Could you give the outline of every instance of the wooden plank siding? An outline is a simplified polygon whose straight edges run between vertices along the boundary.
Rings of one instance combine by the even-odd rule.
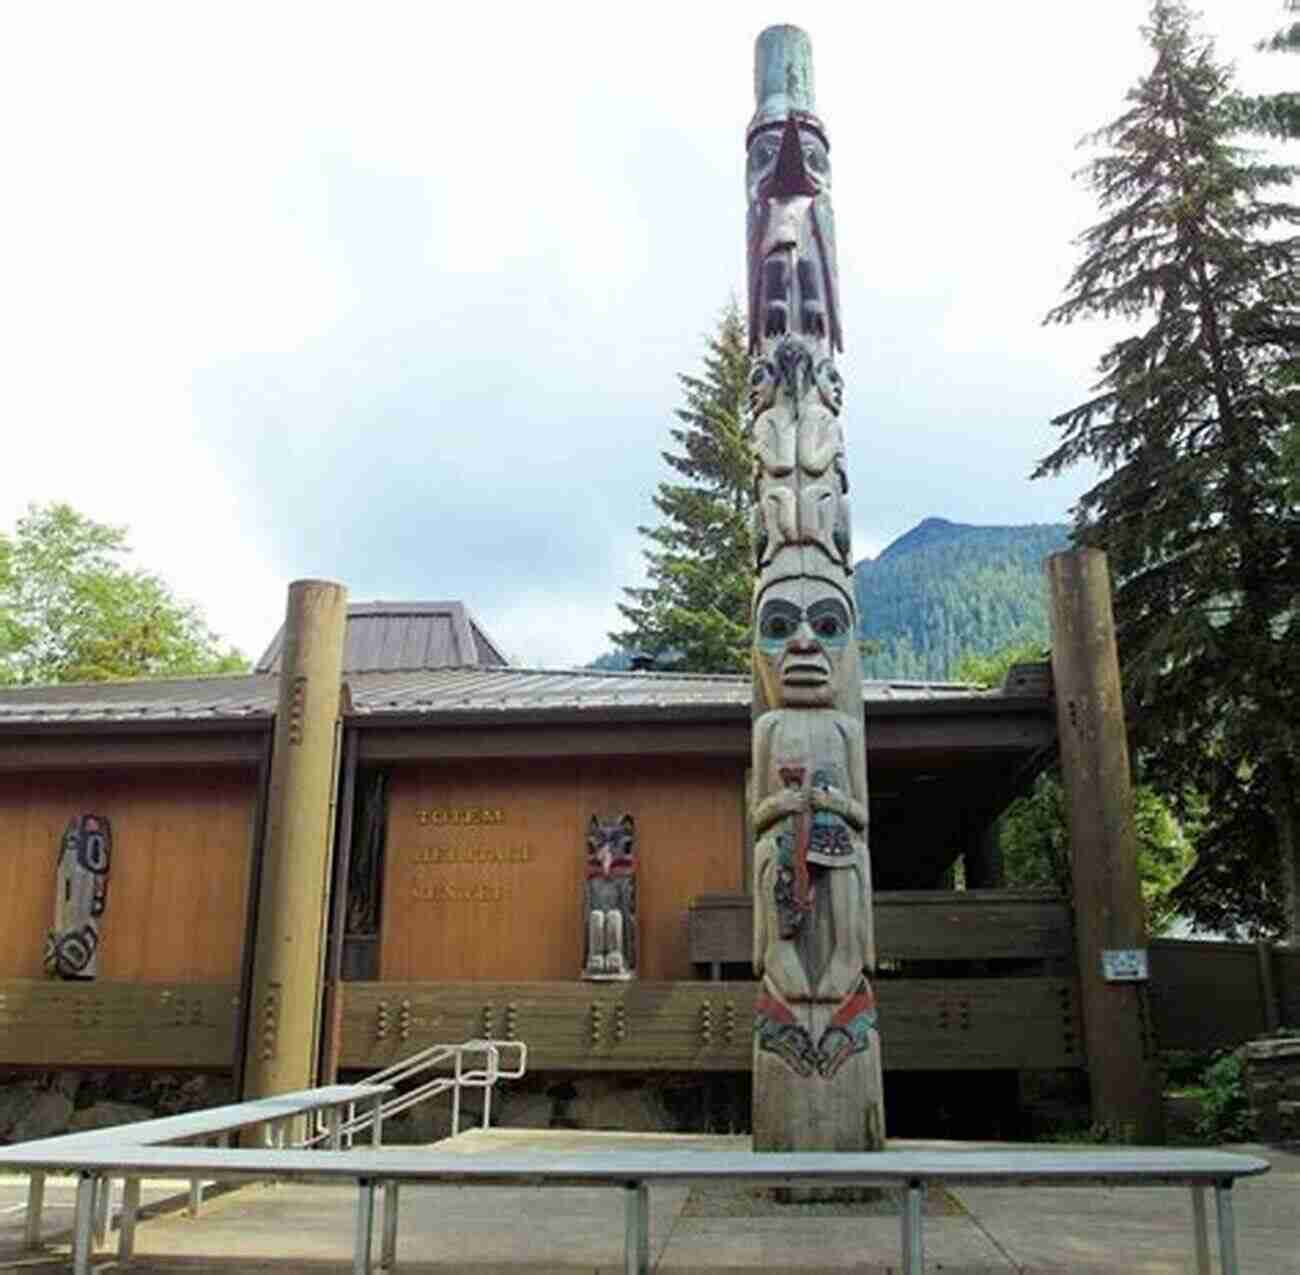
[[[166,1067],[228,1070],[233,1063],[238,1002],[237,984],[115,982],[102,979],[83,983],[41,979],[0,979],[0,1061],[9,1066]]]
[[[747,1070],[751,1063],[751,1030],[756,983],[748,982],[641,982],[617,984],[566,982],[380,982],[343,984],[341,1067],[380,1068],[428,1045],[484,1036],[521,1039],[529,1045],[529,1070]],[[881,980],[877,987],[886,1070],[1058,1068],[1083,1065],[1077,987],[1072,979],[1019,978]]]
[[[390,782],[380,972],[383,980],[560,980],[577,978],[583,959],[583,893],[586,827],[591,816],[634,816],[640,864],[638,882],[639,974],[648,981],[691,977],[686,921],[690,898],[701,891],[738,890],[743,858],[743,768],[730,761],[587,758],[564,762],[506,762],[396,768]],[[419,812],[500,811],[500,822],[465,825],[436,824]]]
[[[878,957],[882,960],[974,960],[1011,959],[1070,960],[1073,954],[1073,934],[1069,902],[1050,892],[1031,890],[983,890],[975,891],[912,891],[878,892],[873,897]],[[691,960],[697,964],[750,962],[752,944],[752,899],[739,895],[703,895],[692,902],[689,924]]]
[[[1150,942],[1151,1001],[1156,1037],[1162,1049],[1202,1049],[1237,1045],[1268,1030],[1268,1016],[1255,945],[1161,939]],[[1293,1003],[1300,980],[1300,953],[1273,951],[1275,985],[1283,1005],[1281,1022],[1288,1022],[1287,1014],[1300,1008]]]
[[[104,815],[112,822],[112,863],[98,955],[101,981],[227,983],[239,978],[246,910],[246,895],[257,772],[246,768],[202,769],[178,771],[85,771],[0,774],[0,979],[42,978],[44,939],[52,920],[55,865],[60,839],[70,818],[85,813]]]
[[[1280,1023],[1285,1026],[1300,1029],[1300,950],[1293,949],[1274,949],[1273,953],[1275,982],[1277,989]]]

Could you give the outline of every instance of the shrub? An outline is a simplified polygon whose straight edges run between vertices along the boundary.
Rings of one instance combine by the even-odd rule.
[[[1249,1139],[1254,1132],[1246,1088],[1244,1059],[1238,1051],[1222,1051],[1203,1073],[1200,1096],[1202,1114],[1196,1125],[1197,1136],[1208,1143],[1239,1142]]]

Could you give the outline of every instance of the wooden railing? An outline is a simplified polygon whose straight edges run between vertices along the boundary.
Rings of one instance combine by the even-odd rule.
[[[627,1070],[734,1070],[748,1067],[755,986],[749,973],[751,904],[743,895],[698,898],[686,919],[695,980],[601,984],[582,982],[355,982],[342,984],[342,1068],[377,1069],[436,1041],[487,1036],[527,1041],[534,1069]],[[887,1070],[1075,1067],[1084,1064],[1069,908],[1058,896],[1033,891],[885,892],[875,896],[880,970],[877,985]],[[163,1067],[229,1070],[234,1061],[238,999],[234,985],[54,981],[0,979],[0,1066]],[[1281,1024],[1300,1024],[1300,950],[1161,939],[1150,943],[1152,1016],[1158,1045],[1166,1049],[1235,1045]]]
[[[1070,961],[1073,955],[1073,930],[1068,902],[1053,892],[1033,890],[877,892],[873,900],[878,958],[882,961],[990,961],[1007,960]],[[717,966],[750,965],[752,949],[752,898],[742,894],[710,894],[695,898],[689,912],[689,958],[701,971],[718,973]]]
[[[374,1069],[437,1040],[480,1034],[527,1041],[530,1068],[594,1071],[735,1071],[749,1068],[756,983],[752,981],[587,983],[581,982],[429,982],[344,983],[340,1066],[346,1069]],[[877,988],[886,1070],[1061,1068],[1083,1066],[1076,980],[1065,977],[880,979]]]

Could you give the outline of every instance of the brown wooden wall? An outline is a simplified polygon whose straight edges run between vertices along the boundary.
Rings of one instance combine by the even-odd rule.
[[[1269,953],[1271,989],[1267,988],[1260,972],[1261,959],[1255,945],[1159,939],[1150,943],[1151,997],[1157,1038],[1162,1048],[1199,1050],[1214,1047],[1234,1047],[1271,1029],[1271,1018],[1284,1025],[1300,1024],[1300,952],[1277,947]],[[1266,999],[1270,990],[1275,1001],[1271,1016]]]
[[[396,768],[390,785],[380,975],[384,980],[576,980],[583,957],[582,900],[586,826],[593,813],[605,818],[631,813],[636,821],[639,856],[640,978],[658,981],[691,977],[687,931],[688,905],[696,894],[740,889],[743,853],[743,766],[735,761],[594,758],[550,763],[499,761]],[[502,822],[469,826],[420,822],[418,811],[500,810]],[[501,851],[527,862],[429,862],[440,850],[460,856]]]
[[[197,983],[239,982],[256,783],[253,769],[184,769],[164,771],[76,771],[0,774],[0,979],[43,977],[43,942],[52,920],[55,864],[61,837],[70,818],[86,812],[106,816],[112,824],[112,860],[99,954],[99,977],[104,980]]]
[[[27,1067],[160,1067],[226,1070],[232,1067],[237,1030],[238,989],[236,984],[114,982],[99,978],[88,982],[42,979],[0,979],[0,1064]]]

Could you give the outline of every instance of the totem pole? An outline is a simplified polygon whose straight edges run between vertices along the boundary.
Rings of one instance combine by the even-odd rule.
[[[756,558],[753,708],[754,968],[762,981],[756,1007],[753,1073],[753,1144],[756,1150],[871,1150],[884,1141],[880,1046],[869,974],[874,965],[862,685],[854,594],[843,434],[839,420],[843,388],[833,357],[842,347],[827,135],[815,111],[810,43],[804,31],[783,24],[760,34],[755,53],[756,112],[747,131],[750,390],[756,460],[754,534]]]

